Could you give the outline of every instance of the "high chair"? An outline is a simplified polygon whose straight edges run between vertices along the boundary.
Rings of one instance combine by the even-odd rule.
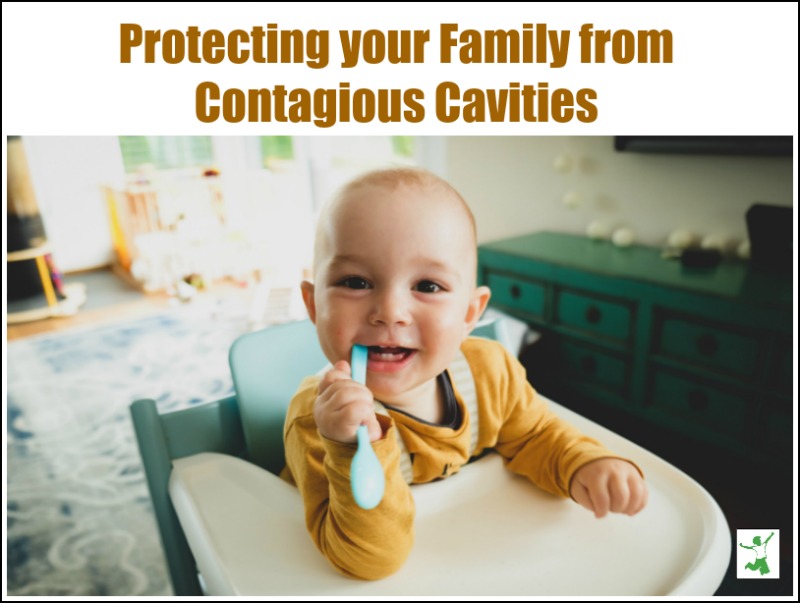
[[[491,453],[444,481],[411,486],[416,505],[415,544],[407,563],[395,575],[373,583],[341,577],[315,548],[305,526],[300,492],[276,476],[283,466],[283,422],[287,405],[303,377],[318,372],[327,362],[318,345],[314,327],[308,320],[275,326],[238,338],[228,356],[237,395],[160,416],[153,400],[138,400],[131,405],[131,412],[175,594],[352,596],[413,595],[712,595],[728,568],[732,539],[720,507],[699,484],[650,452],[549,400],[551,410],[622,456],[634,459],[647,476],[649,505],[635,517],[612,515],[600,520],[573,502],[555,498],[505,469],[499,456]],[[501,320],[477,327],[473,334],[506,342]]]

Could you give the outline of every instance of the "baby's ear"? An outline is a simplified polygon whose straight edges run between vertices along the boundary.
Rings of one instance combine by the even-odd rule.
[[[471,332],[482,315],[487,306],[492,293],[489,288],[485,286],[479,286],[473,291],[471,300],[467,312],[465,323],[465,338]]]
[[[314,298],[314,284],[309,281],[305,280],[301,282],[301,289],[302,297],[310,319],[314,324],[316,320],[316,310]]]

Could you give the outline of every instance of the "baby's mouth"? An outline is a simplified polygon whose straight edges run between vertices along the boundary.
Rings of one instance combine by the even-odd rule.
[[[409,348],[399,347],[368,346],[368,352],[369,360],[380,362],[401,362],[405,360],[414,353],[415,350]]]

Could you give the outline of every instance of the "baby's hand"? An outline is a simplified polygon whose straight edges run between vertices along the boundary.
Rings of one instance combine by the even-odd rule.
[[[604,458],[589,463],[580,468],[573,476],[570,491],[572,498],[582,506],[594,512],[597,518],[604,517],[609,511],[631,515],[638,513],[646,504],[648,496],[646,484],[633,464],[620,459]]]
[[[367,426],[371,442],[381,438],[383,434],[375,415],[373,397],[369,389],[351,379],[350,364],[343,360],[336,363],[332,370],[327,372],[320,382],[319,393],[314,405],[313,414],[320,434],[329,439],[343,443],[356,443],[356,430],[362,423]]]

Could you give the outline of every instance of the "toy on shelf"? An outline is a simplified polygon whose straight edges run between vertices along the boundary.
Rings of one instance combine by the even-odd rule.
[[[159,179],[154,174],[121,188],[105,187],[111,231],[117,257],[116,270],[147,292],[169,291],[174,288],[176,282],[191,278],[210,284],[219,278],[238,277],[249,271],[248,259],[250,255],[246,239],[230,224],[218,169],[210,168],[196,177],[185,179]]]

